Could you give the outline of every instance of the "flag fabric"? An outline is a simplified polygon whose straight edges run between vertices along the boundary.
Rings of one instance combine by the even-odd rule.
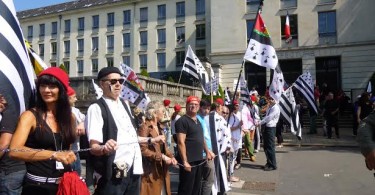
[[[369,81],[367,88],[366,92],[367,90],[367,93],[372,93],[372,88],[371,81]]]
[[[28,41],[26,39],[25,42],[28,52],[30,59],[31,62],[34,69],[36,75],[40,75],[38,74],[43,71],[43,70],[48,68],[48,66],[40,57],[32,48]],[[66,70],[63,71],[67,72]]]
[[[188,49],[188,51],[187,51],[182,71],[184,71],[195,78],[196,79],[200,81],[201,87],[204,94],[206,95],[210,94],[210,90],[206,89],[209,87],[207,87],[210,81],[209,76],[209,75],[199,59],[195,54],[189,44]],[[213,72],[211,69],[211,77],[215,77]],[[215,88],[213,88],[214,92]]]
[[[277,102],[279,102],[281,95],[284,90],[284,86],[285,82],[284,79],[283,74],[280,67],[278,65],[273,72],[273,77],[271,85],[269,87],[269,95]]]
[[[227,88],[226,90],[224,90],[225,101],[225,105],[230,105],[231,103],[231,101],[228,90]]]
[[[318,114],[318,111],[314,95],[314,86],[312,77],[310,73],[309,72],[305,72],[297,78],[297,79],[293,85],[303,96],[306,100],[309,106],[310,110],[310,112],[315,112],[313,113]]]
[[[103,94],[103,90],[94,82],[94,79],[92,79],[92,83],[95,91],[96,97],[96,99],[100,99],[101,98]]]
[[[240,91],[241,99],[240,97],[241,103],[241,104],[245,103],[246,104],[250,104],[251,100],[250,98],[250,94],[248,89],[246,80],[241,76],[240,81]]]
[[[261,66],[273,69],[277,66],[278,62],[278,60],[275,49],[272,45],[271,39],[267,29],[262,19],[260,12],[259,12],[256,18],[256,19],[251,37],[249,42],[248,47],[244,56],[244,59],[248,61],[252,62],[260,66]]]
[[[135,105],[139,108],[145,111],[147,106],[150,101],[151,101],[147,94],[146,94],[142,85],[136,74],[130,67],[125,64],[120,64],[121,68],[120,69],[124,75],[125,79],[125,81],[123,84],[123,88],[120,97],[129,101]]]
[[[290,29],[289,19],[289,15],[287,12],[286,19],[284,32],[285,36],[285,42],[287,43],[291,43],[292,41],[292,39]]]
[[[2,122],[2,127],[9,129],[15,129],[20,114],[30,107],[34,105],[35,101],[35,90],[34,73],[30,61],[22,32],[16,14],[15,8],[12,0],[2,0],[0,3],[0,47],[0,93],[4,96],[8,103],[8,107],[4,112]]]
[[[281,114],[285,121],[289,123],[291,130],[292,133],[297,136],[297,137],[300,141],[302,138],[302,130],[299,117],[299,111],[296,107],[296,103],[292,89],[292,87],[290,87],[282,93],[279,104],[280,108]]]

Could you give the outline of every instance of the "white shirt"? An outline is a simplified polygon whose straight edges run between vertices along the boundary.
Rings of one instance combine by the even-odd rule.
[[[263,119],[260,124],[266,124],[267,127],[276,127],[276,125],[279,119],[280,113],[280,109],[278,103],[267,109],[266,115]]]
[[[238,150],[238,149],[242,148],[242,140],[241,129],[241,125],[240,127],[236,129],[231,131],[232,141],[232,145],[234,150]],[[229,119],[229,128],[239,126],[241,119],[241,113],[239,112],[235,113],[232,113],[231,117]]]
[[[79,109],[75,107],[72,107],[72,112],[74,115],[76,119],[77,124],[78,124],[85,121],[85,115],[82,113],[81,113]]]
[[[103,97],[114,119],[116,125],[118,129],[117,134],[117,142],[118,148],[116,151],[114,162],[125,162],[128,166],[129,170],[131,166],[134,166],[133,170],[133,174],[143,174],[142,162],[142,158],[137,134],[132,124],[131,119],[128,115],[123,105],[119,98],[117,101],[107,98]],[[91,140],[95,140],[103,144],[103,135],[102,131],[104,123],[102,116],[101,110],[98,104],[92,104],[89,108],[87,114],[86,121],[87,119],[87,133],[89,141]]]
[[[176,134],[175,129],[175,124],[177,120],[181,117],[179,114],[177,114],[174,120],[171,121],[171,133],[172,135]]]

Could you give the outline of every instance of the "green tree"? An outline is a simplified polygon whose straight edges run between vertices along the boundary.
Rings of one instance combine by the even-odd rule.
[[[173,80],[172,76],[169,76],[167,80],[167,81],[175,83],[174,78]]]
[[[214,101],[219,98],[223,99],[224,101],[224,92],[220,84],[219,86],[219,90],[218,88],[219,93],[217,93],[217,94],[213,96],[213,101]],[[201,99],[205,99],[209,101],[211,100],[210,94],[208,95],[206,95],[202,93],[202,95]]]
[[[141,69],[140,75],[147,77],[151,77],[150,76],[146,69]]]

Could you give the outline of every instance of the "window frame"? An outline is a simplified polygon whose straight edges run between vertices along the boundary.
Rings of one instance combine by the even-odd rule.
[[[185,51],[176,51],[176,67],[182,67],[184,63],[185,59]]]
[[[115,24],[115,13],[113,12],[109,13],[107,15],[107,27],[113,27]]]
[[[157,56],[158,68],[165,68],[166,66],[166,53],[157,53]]]
[[[147,54],[141,54],[140,53],[139,58],[140,69],[146,69],[147,71],[147,64],[148,66],[147,61],[147,57],[148,59]]]
[[[39,36],[42,36],[40,37],[45,36],[45,24],[43,23],[44,24],[39,24]]]
[[[205,32],[206,34],[205,24],[197,24],[196,27],[196,40],[204,40],[206,39]],[[199,28],[201,27],[203,26],[203,28]]]
[[[166,18],[166,4],[160,4],[162,5],[158,5],[158,15],[157,19],[160,20],[165,20]]]
[[[77,51],[80,52],[84,52],[84,39],[83,38],[81,39],[77,39]]]
[[[129,60],[131,60],[130,57],[131,56],[122,56],[122,62],[127,65],[130,66],[131,61]]]
[[[114,47],[114,43],[115,45],[114,39],[114,35],[107,35],[107,49],[112,49],[113,51]]]
[[[31,25],[27,27],[28,31],[28,38],[32,38],[33,36],[33,25]]]
[[[148,22],[148,7],[143,7],[141,8],[140,9],[140,22]]]
[[[97,71],[98,73],[99,62],[98,58],[95,58],[91,59],[91,71],[96,73]]]
[[[185,2],[183,1],[181,2],[176,2],[176,16],[177,18],[181,17],[185,17],[186,11]]]
[[[56,22],[51,22],[51,35],[57,35],[57,22],[55,21]]]
[[[92,51],[95,52],[96,50],[96,53],[99,49],[99,37],[92,37],[91,39]]]
[[[85,27],[85,17],[82,17],[78,18],[78,31],[84,31]]]
[[[318,12],[318,31],[319,37],[324,37],[337,36],[337,14],[335,10],[334,11],[330,11]],[[332,28],[332,24],[329,23],[332,22],[333,22],[329,20],[329,14],[333,14],[334,18],[334,27],[334,31],[330,32],[329,29],[331,26]],[[324,16],[325,16],[325,32],[321,32],[321,17]]]
[[[148,32],[146,31],[140,31],[140,45],[143,46],[147,46],[148,44]]]
[[[289,15],[289,21],[290,31],[292,39],[298,39],[298,15],[296,14],[292,14],[294,15]],[[285,37],[285,29],[286,15],[284,16],[280,16],[281,26],[281,39],[283,40],[287,39]]]
[[[165,44],[166,42],[166,29],[164,28],[160,29],[157,29],[158,43],[161,44]]]
[[[78,60],[77,61],[77,73],[79,74],[83,74],[84,70],[84,60],[80,60],[82,59]]]
[[[128,25],[126,24],[131,24],[131,10],[124,10],[123,13],[123,24]]]
[[[176,27],[176,41],[179,43],[182,38],[182,41],[180,42],[185,42],[185,26],[178,26],[180,27]],[[182,29],[183,29],[183,31],[179,30]]]
[[[69,19],[65,20],[64,21],[64,33],[70,33],[71,31],[71,20]]]
[[[96,29],[99,28],[100,22],[100,16],[98,15],[93,15],[92,18],[92,29]]]
[[[205,0],[196,0],[196,15],[204,15],[205,13],[206,6],[205,5]]]
[[[70,40],[65,40],[64,43],[64,53],[66,54],[70,54]]]
[[[51,42],[51,53],[52,55],[56,55],[57,53],[57,42]]]
[[[123,33],[123,47],[126,48],[130,48],[131,46],[131,33]]]

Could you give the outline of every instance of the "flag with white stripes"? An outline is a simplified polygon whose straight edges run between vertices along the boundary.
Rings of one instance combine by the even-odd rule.
[[[271,84],[269,87],[269,95],[277,102],[279,102],[281,95],[284,90],[285,81],[284,80],[283,74],[279,65],[278,64],[273,72],[273,79]]]
[[[35,90],[34,73],[30,61],[22,32],[16,14],[15,8],[12,0],[2,0],[0,3],[0,60],[0,92],[6,99],[8,103],[8,108],[3,112],[2,127],[4,128],[11,129],[15,129],[20,114],[34,104],[35,100]]]
[[[195,78],[196,79],[200,81],[202,90],[205,95],[206,95],[210,94],[210,90],[206,90],[210,82],[209,75],[199,59],[195,54],[189,44],[188,49],[188,51],[187,51],[182,71],[184,71]],[[211,77],[213,78],[215,77],[213,72],[211,68]],[[215,91],[215,88],[213,88],[213,91]]]
[[[292,133],[297,136],[298,140],[302,138],[302,130],[299,117],[299,111],[300,110],[296,109],[296,104],[294,96],[292,89],[292,87],[290,87],[282,93],[281,96],[279,104],[280,108],[281,114],[285,121],[289,123],[291,130]]]
[[[150,101],[150,99],[145,92],[143,86],[142,86],[140,81],[133,69],[126,65],[126,64],[122,64],[120,65],[120,69],[123,74],[125,78],[125,82],[123,84],[123,88],[120,97],[129,101],[138,107],[143,110],[145,110],[147,106]]]
[[[366,92],[368,93],[372,93],[372,88],[371,81],[369,81]]]
[[[297,78],[297,79],[293,85],[303,96],[306,100],[309,106],[310,110],[310,112],[315,112],[315,114],[318,114],[318,112],[314,95],[314,86],[312,77],[310,73],[309,72],[305,72]]]
[[[92,79],[92,83],[95,91],[96,97],[96,99],[100,99],[101,98],[103,94],[103,90],[94,82],[94,79]]]
[[[230,105],[231,103],[231,101],[228,90],[227,88],[226,90],[224,90],[225,101],[225,105]]]
[[[248,89],[246,80],[241,76],[240,81],[240,89],[241,99],[240,97],[241,103],[250,104],[251,100],[250,99],[250,94]]]

